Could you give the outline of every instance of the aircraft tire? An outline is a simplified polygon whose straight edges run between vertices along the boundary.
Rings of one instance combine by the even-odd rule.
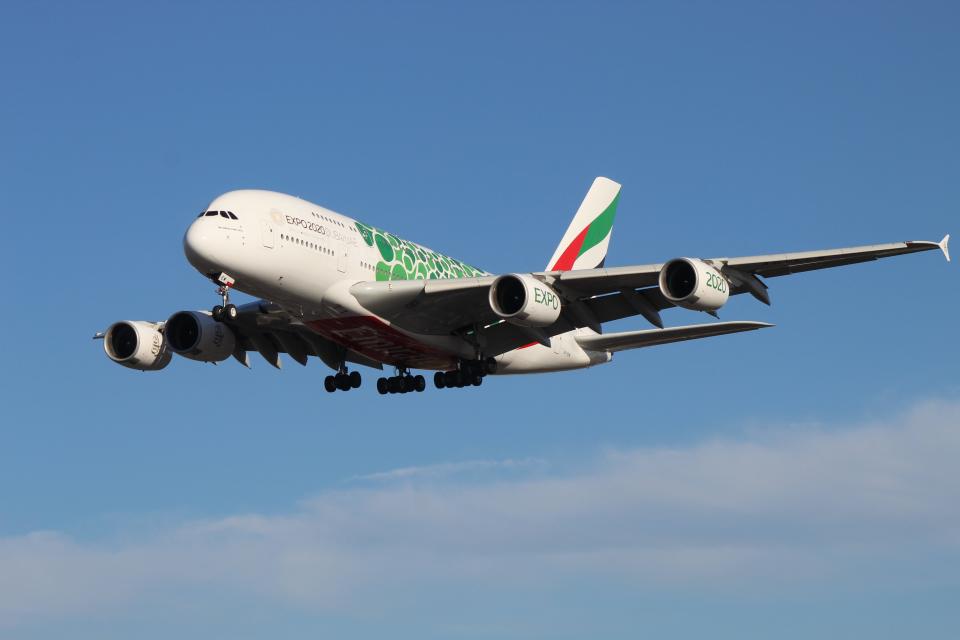
[[[236,306],[232,304],[227,304],[223,309],[222,316],[224,321],[234,321],[238,318],[239,314],[238,310]]]
[[[337,385],[334,376],[327,375],[324,380],[324,387],[326,391],[331,393],[337,391]]]
[[[349,372],[349,380],[350,386],[354,389],[360,388],[362,381],[361,374],[357,371]]]
[[[423,375],[416,375],[414,378],[414,388],[416,392],[423,392],[426,387],[426,381]]]
[[[224,318],[224,307],[220,305],[215,305],[212,310],[212,318],[218,322],[222,322]]]
[[[383,395],[387,394],[389,390],[388,387],[388,382],[386,378],[381,377],[377,379],[376,387],[379,394]]]
[[[440,371],[436,371],[434,375],[434,384],[437,389],[443,389],[445,385],[444,380],[444,372]]]

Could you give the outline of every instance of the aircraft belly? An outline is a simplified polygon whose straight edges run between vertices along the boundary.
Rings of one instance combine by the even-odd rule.
[[[386,364],[420,369],[447,370],[455,368],[457,363],[457,355],[409,335],[392,327],[376,317],[359,315],[355,316],[309,320],[306,324],[320,335],[362,355]]]

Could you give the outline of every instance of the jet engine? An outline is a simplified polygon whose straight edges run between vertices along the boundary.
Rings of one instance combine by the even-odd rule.
[[[112,361],[126,367],[142,371],[153,371],[162,369],[168,365],[172,357],[165,344],[163,335],[159,330],[159,324],[143,321],[120,321],[111,325],[104,334],[103,344],[105,352]]]
[[[168,347],[171,351],[189,359],[206,362],[219,362],[228,358],[235,350],[236,338],[232,330],[225,323],[215,321],[209,313],[194,311],[181,311],[172,315],[165,323],[164,330]]]
[[[531,276],[520,274],[508,274],[496,278],[489,288],[489,303],[493,311],[506,321],[517,325],[531,327],[544,327],[553,324],[561,314],[562,304],[560,297],[551,287]]]
[[[659,275],[659,287],[664,296],[675,305],[692,310],[705,311],[714,311],[722,307],[729,299],[729,282],[716,268],[701,260],[688,258],[679,258],[667,262],[662,268]]]

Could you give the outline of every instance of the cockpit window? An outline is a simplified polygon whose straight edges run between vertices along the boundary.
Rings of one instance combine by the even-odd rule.
[[[216,216],[218,215],[222,217],[234,220],[238,220],[238,218],[232,211],[226,211],[210,210],[208,211],[203,211],[197,216],[200,218],[206,216]]]

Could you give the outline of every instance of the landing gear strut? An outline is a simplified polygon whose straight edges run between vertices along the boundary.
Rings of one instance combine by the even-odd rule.
[[[440,370],[434,374],[434,386],[439,389],[450,388],[462,388],[468,386],[480,386],[485,376],[496,371],[496,362],[494,358],[460,361],[458,369],[444,372]]]
[[[217,294],[221,296],[222,304],[214,306],[212,310],[212,316],[215,321],[220,322],[228,322],[236,320],[239,314],[237,307],[229,302],[229,292],[235,281],[234,279],[225,273],[221,273],[215,282],[218,283]]]
[[[324,387],[327,392],[346,391],[359,388],[362,382],[361,374],[358,371],[348,372],[345,365],[341,365],[337,374],[326,376],[324,380]]]
[[[377,390],[381,395],[390,394],[416,392],[423,392],[426,387],[426,379],[421,375],[413,375],[404,367],[397,367],[397,375],[389,377],[382,377],[377,380]]]

